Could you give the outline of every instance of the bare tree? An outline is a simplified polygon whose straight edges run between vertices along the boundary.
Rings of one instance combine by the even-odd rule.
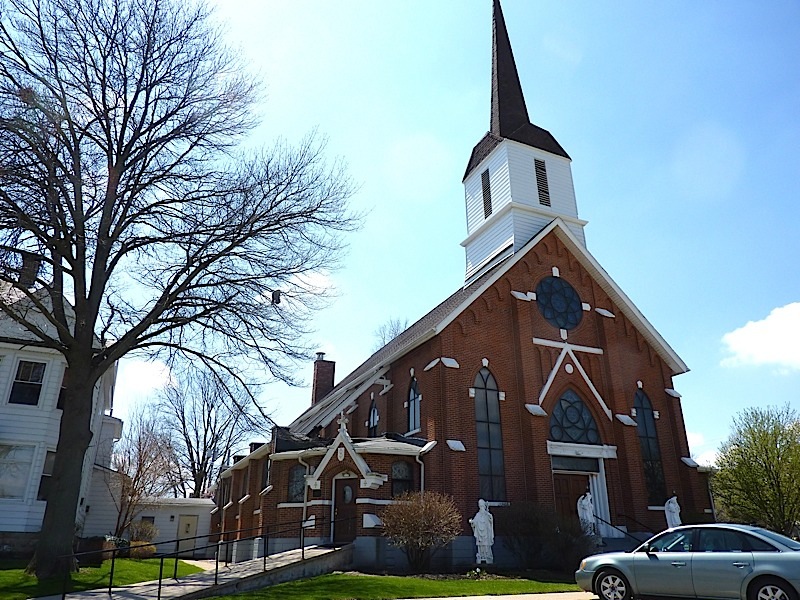
[[[160,497],[171,489],[171,482],[168,475],[172,462],[172,450],[168,434],[155,413],[144,409],[138,409],[128,421],[123,437],[115,446],[112,456],[112,470],[106,473],[106,484],[113,499],[117,513],[115,536],[121,536],[138,515],[149,506],[149,500]]]
[[[376,340],[373,351],[379,350],[407,329],[409,324],[407,318],[403,319],[392,317],[376,329],[374,333]]]
[[[320,298],[306,276],[332,266],[341,247],[340,235],[357,224],[345,205],[352,188],[340,164],[326,165],[322,145],[310,137],[294,149],[284,144],[253,154],[238,153],[236,145],[254,125],[254,105],[258,90],[237,55],[225,46],[204,5],[174,0],[0,0],[0,283],[8,289],[0,298],[0,312],[26,329],[33,343],[63,353],[72,375],[65,392],[51,493],[43,520],[39,546],[30,566],[40,578],[67,571],[71,549],[83,459],[92,437],[90,422],[94,384],[113,363],[131,352],[187,357],[229,373],[245,385],[255,366],[269,377],[292,382],[290,362],[309,353],[303,342],[308,312]],[[33,283],[19,280],[17,274],[26,253],[43,261]]]
[[[250,435],[260,433],[263,437],[264,421],[254,414],[253,406],[230,378],[220,377],[217,373],[187,367],[174,383],[164,388],[160,395],[159,414],[171,433],[171,445],[176,466],[173,477],[173,487],[180,496],[200,498],[217,480],[221,471],[234,452],[243,446]]]

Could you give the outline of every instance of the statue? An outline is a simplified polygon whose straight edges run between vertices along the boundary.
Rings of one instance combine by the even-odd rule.
[[[481,498],[478,502],[479,510],[476,514],[469,522],[472,527],[477,546],[476,563],[480,563],[493,564],[493,559],[492,546],[494,541],[493,517],[488,509],[488,503]]]
[[[674,527],[681,525],[680,511],[681,509],[674,491],[673,490],[673,495],[669,498],[665,504],[665,515],[668,529]]]
[[[585,534],[592,536],[596,534],[595,523],[595,519],[592,495],[588,489],[577,501],[577,509],[581,527]]]

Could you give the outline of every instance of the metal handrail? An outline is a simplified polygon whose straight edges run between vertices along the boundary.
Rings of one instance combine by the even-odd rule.
[[[623,513],[617,513],[617,516],[620,516],[635,523],[641,527],[642,527],[644,531],[650,531],[650,527],[642,523],[636,519],[627,515]]]
[[[603,523],[613,528],[634,540],[638,543],[642,543],[640,542],[643,541],[637,538],[625,530],[613,524],[601,517],[594,513],[594,517]]]
[[[59,557],[75,559],[80,556],[89,555],[100,553],[101,557],[111,554],[111,566],[108,585],[108,596],[112,596],[113,580],[116,559],[119,553],[135,548],[153,545],[165,545],[175,543],[175,551],[163,553],[158,553],[153,557],[160,558],[157,600],[161,599],[162,582],[164,578],[164,560],[174,556],[174,565],[172,579],[178,581],[177,568],[180,557],[187,550],[177,550],[179,542],[194,540],[216,536],[218,541],[202,546],[193,546],[192,551],[216,548],[215,557],[215,564],[214,585],[218,585],[219,565],[219,556],[221,547],[225,546],[225,553],[224,565],[228,567],[228,546],[232,543],[264,538],[262,572],[266,570],[266,560],[269,554],[269,537],[279,534],[296,532],[299,528],[299,538],[301,553],[301,561],[305,561],[305,530],[310,527],[302,520],[291,524],[273,531],[267,531],[267,527],[253,527],[222,531],[193,537],[172,539],[153,544],[149,543],[117,548],[87,551],[78,553],[73,553]],[[346,521],[355,520],[356,516],[340,519],[322,519],[313,526],[320,525],[324,532],[325,526]],[[248,531],[262,531],[256,535],[228,540],[223,539],[226,535],[241,533]],[[65,600],[68,592],[69,572],[66,572],[62,584],[61,599]]]

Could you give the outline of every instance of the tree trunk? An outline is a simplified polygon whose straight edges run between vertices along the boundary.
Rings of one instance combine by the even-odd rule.
[[[84,457],[93,436],[90,429],[93,404],[93,385],[76,376],[74,384],[65,389],[64,407],[60,423],[59,436],[48,499],[38,543],[35,553],[28,567],[28,572],[35,573],[39,580],[57,576],[62,577],[68,572],[74,570],[75,561],[72,556],[75,527],[65,527],[64,523],[75,523],[79,499]]]

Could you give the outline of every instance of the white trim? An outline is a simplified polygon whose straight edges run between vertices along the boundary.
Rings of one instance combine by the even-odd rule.
[[[440,358],[435,358],[425,366],[423,370],[427,372],[435,366],[440,362]]]
[[[681,457],[681,461],[688,466],[692,468],[696,468],[699,466],[698,464],[693,458],[689,457]]]
[[[608,310],[604,308],[596,307],[595,310],[598,314],[607,318],[615,318],[615,314]]]
[[[376,499],[370,498],[356,498],[355,504],[359,504],[382,505],[389,505],[396,504],[395,500]]]
[[[624,426],[633,426],[633,427],[637,426],[637,422],[628,415],[624,414],[616,414],[615,416],[617,420],[621,422]]]
[[[259,492],[259,496],[263,496],[269,493],[273,488],[273,487],[271,484]]]
[[[600,348],[571,344],[567,342],[551,340],[534,337],[533,342],[534,344],[546,346],[555,348],[566,349],[600,355],[604,354],[604,350]]]
[[[240,505],[244,503],[248,500],[250,499],[250,494],[247,494],[239,500],[238,499],[238,504]]]
[[[665,388],[665,392],[669,395],[673,397],[678,399],[682,397],[680,393],[675,390],[671,388]]]
[[[364,529],[377,528],[382,527],[382,521],[377,515],[369,513],[364,513],[362,516],[362,526]]]
[[[234,501],[229,501],[228,503],[223,506],[223,510],[226,510],[234,506]]]
[[[279,509],[286,508],[302,508],[304,504],[302,503],[304,502],[286,502],[284,503],[278,503],[276,507]]]
[[[536,416],[544,417],[548,414],[540,405],[536,404],[531,404],[525,403],[525,407],[531,415]]]
[[[421,430],[421,428],[417,428],[417,429],[412,430],[405,433],[404,435],[407,436],[414,435],[412,434],[419,433]]]
[[[563,442],[558,442],[547,440],[547,451],[549,455],[574,456],[578,457],[601,458],[617,458],[617,447],[610,445],[600,445],[578,444]]]
[[[259,508],[254,510],[253,511],[253,515],[261,514],[261,509]]]
[[[461,452],[465,452],[466,448],[461,440],[448,439],[446,442],[450,450]]]
[[[664,512],[665,511],[665,507],[663,506],[647,506],[648,510],[653,511],[660,511]]]
[[[460,368],[460,366],[456,359],[449,357],[441,357],[442,364],[448,368],[452,368],[456,369]]]

